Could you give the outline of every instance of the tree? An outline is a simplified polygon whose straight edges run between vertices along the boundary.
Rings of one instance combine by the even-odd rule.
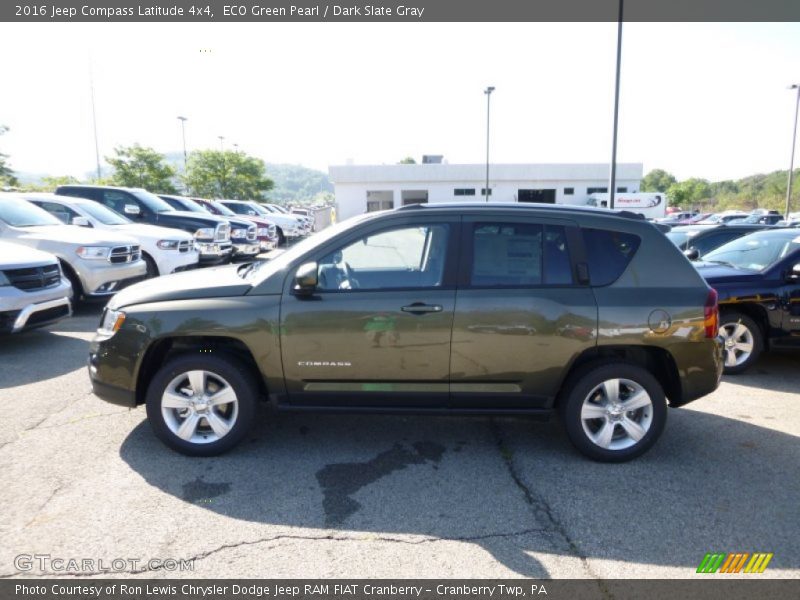
[[[661,169],[653,169],[642,179],[640,189],[643,192],[666,192],[669,188],[671,186],[677,182],[676,178],[669,173]]]
[[[0,184],[8,186],[15,186],[19,183],[12,170],[6,161],[9,156],[0,152]],[[7,132],[9,128],[4,125],[0,125],[0,136]]]
[[[400,161],[399,164],[416,164],[416,162],[414,158],[409,156]]]
[[[264,193],[272,189],[274,182],[266,176],[265,164],[262,160],[240,152],[228,151],[205,150],[192,152],[188,161],[186,173],[183,180],[187,188],[197,195],[212,198],[245,199],[264,199]]]
[[[128,187],[142,187],[154,193],[175,193],[176,189],[173,180],[176,174],[175,169],[164,162],[164,156],[153,149],[135,144],[130,147],[118,147],[114,149],[116,157],[105,157],[106,162],[115,170],[110,178],[113,184]]]
[[[696,178],[691,178],[684,181],[671,185],[666,192],[672,205],[691,205],[698,204],[705,200],[711,198],[712,194],[711,186],[707,180]]]

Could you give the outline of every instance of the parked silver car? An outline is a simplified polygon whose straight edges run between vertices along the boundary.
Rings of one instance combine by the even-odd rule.
[[[72,289],[70,283],[63,277],[58,258],[51,254],[17,244],[0,241],[0,333],[15,333],[28,329],[46,325],[70,316]]]
[[[108,231],[101,231],[64,224],[44,210],[15,195],[9,194],[0,196],[0,239],[13,242],[52,253],[59,258],[64,274],[70,281],[75,299],[86,298],[100,298],[110,296],[123,287],[144,277],[146,273],[146,266],[142,258],[139,244],[134,238]]]

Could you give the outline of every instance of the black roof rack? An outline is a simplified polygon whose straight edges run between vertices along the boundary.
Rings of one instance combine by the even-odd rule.
[[[481,209],[485,208],[498,209],[530,210],[547,211],[567,211],[582,212],[594,214],[607,214],[637,220],[646,220],[642,214],[629,211],[586,206],[562,204],[514,203],[508,203],[494,202],[490,203],[466,202],[439,202],[435,203],[417,203],[401,206],[394,210],[401,211],[425,209]]]

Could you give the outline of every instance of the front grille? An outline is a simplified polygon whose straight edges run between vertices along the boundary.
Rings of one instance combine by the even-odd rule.
[[[124,246],[114,247],[111,252],[109,259],[110,262],[115,264],[136,262],[140,257],[140,248],[137,244],[133,246]]]
[[[222,241],[226,241],[230,239],[230,227],[228,223],[218,225],[216,230],[215,241],[219,242]]]
[[[255,224],[252,224],[248,226],[247,231],[247,239],[248,241],[253,242],[257,240],[257,228]]]
[[[187,241],[181,241],[180,243],[179,241],[178,249],[180,253],[184,253],[189,251],[192,248],[193,242]]]
[[[25,291],[35,291],[57,286],[60,282],[61,278],[61,271],[58,264],[53,264],[40,267],[13,269],[3,271],[11,284],[18,289]]]

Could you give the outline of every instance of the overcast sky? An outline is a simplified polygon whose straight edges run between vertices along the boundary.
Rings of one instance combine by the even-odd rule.
[[[395,163],[407,155],[443,154],[450,163],[482,163],[485,159],[486,85],[497,87],[491,99],[491,158],[494,163],[608,162],[610,157],[616,24],[437,24],[340,24],[330,23],[230,24],[0,24],[4,84],[0,99],[0,123],[12,128],[0,141],[15,170],[82,176],[95,165],[89,74],[92,66],[101,157],[117,146],[138,143],[165,152],[181,150],[179,114],[185,116],[188,149],[219,148],[220,141],[271,162],[296,163],[323,170],[351,159],[360,164]],[[618,161],[644,163],[645,171],[661,167],[681,178],[696,176],[717,180],[788,168],[795,95],[786,86],[800,80],[800,24],[629,24],[624,27]]]

